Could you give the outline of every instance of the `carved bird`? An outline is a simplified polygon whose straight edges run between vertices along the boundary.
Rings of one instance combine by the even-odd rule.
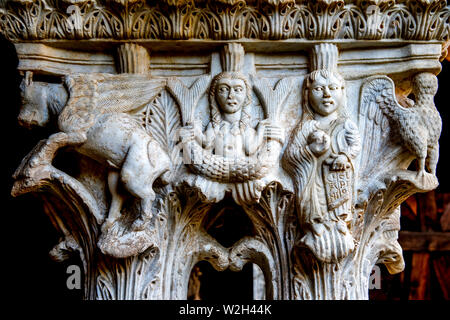
[[[404,107],[399,104],[395,96],[394,82],[388,77],[378,78],[381,89],[380,94],[376,97],[376,101],[383,113],[389,120],[392,129],[401,139],[403,145],[415,156],[418,161],[418,176],[424,176],[427,172],[435,175],[437,162],[439,153],[439,147],[438,142],[442,127],[442,121],[434,103],[434,96],[437,91],[438,85],[436,76],[431,73],[418,73],[412,80],[412,92],[414,96],[414,103],[410,103],[411,107]]]

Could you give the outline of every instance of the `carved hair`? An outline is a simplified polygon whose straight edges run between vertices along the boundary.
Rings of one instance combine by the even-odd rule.
[[[241,80],[245,83],[246,91],[246,98],[242,107],[241,111],[240,128],[243,129],[247,128],[250,124],[250,115],[249,108],[252,101],[251,88],[247,79],[242,73],[238,72],[222,72],[215,76],[210,87],[209,98],[210,105],[211,111],[211,119],[213,127],[218,126],[222,121],[222,117],[221,112],[216,99],[217,84],[223,79],[237,79]]]
[[[307,75],[304,80],[302,94],[303,101],[302,103],[303,111],[302,122],[305,120],[309,120],[313,119],[313,111],[310,106],[309,99],[309,90],[314,82],[320,77],[327,78],[334,76],[341,84],[341,89],[345,90],[345,81],[342,76],[338,73],[331,71],[327,69],[319,69],[321,70],[316,70]],[[348,117],[345,108],[341,106],[337,111],[342,117]],[[346,106],[346,96],[344,93],[344,100],[343,105]]]

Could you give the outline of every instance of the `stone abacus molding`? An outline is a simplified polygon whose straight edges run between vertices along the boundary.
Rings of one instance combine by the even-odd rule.
[[[450,9],[446,1],[424,0],[411,1],[265,0],[172,1],[114,0],[12,0],[0,2],[0,32],[15,44],[23,77],[19,123],[27,127],[56,125],[55,132],[32,149],[14,173],[13,196],[36,192],[43,200],[44,209],[63,238],[50,253],[57,261],[66,258],[68,253],[79,253],[84,269],[85,299],[186,299],[191,271],[197,262],[207,260],[217,270],[241,270],[246,263],[255,263],[258,296],[270,299],[367,299],[369,275],[375,263],[383,263],[392,274],[405,268],[398,240],[400,203],[413,193],[433,190],[438,184],[435,174],[442,121],[433,102],[441,60],[447,56],[450,30]],[[230,247],[225,247],[208,233],[225,201],[241,208],[252,223],[252,231]],[[77,160],[78,168],[71,175],[53,166],[56,153],[69,154]],[[39,81],[34,75],[46,75],[54,80],[50,83]]]

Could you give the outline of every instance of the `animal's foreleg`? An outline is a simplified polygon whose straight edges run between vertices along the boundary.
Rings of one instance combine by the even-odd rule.
[[[68,134],[63,132],[59,132],[52,135],[47,139],[40,141],[34,148],[24,159],[13,175],[15,179],[22,177],[30,177],[31,173],[34,169],[33,168],[44,166],[51,166],[58,150],[65,146],[72,145],[76,145],[84,142],[86,139],[85,135],[76,133],[77,134]]]
[[[61,148],[67,146],[75,146],[84,143],[87,139],[85,134],[80,132],[67,133],[63,132],[60,132],[53,134],[47,139],[39,152],[39,158],[44,159],[50,162],[54,159],[57,151]]]

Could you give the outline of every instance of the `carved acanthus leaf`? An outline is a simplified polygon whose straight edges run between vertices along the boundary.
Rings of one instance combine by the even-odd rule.
[[[92,0],[63,0],[61,1],[69,4],[77,5],[75,4],[83,4]]]
[[[396,1],[394,0],[358,0],[354,2],[356,5],[366,7],[371,5],[383,7],[381,6],[390,6],[394,5]]]
[[[225,5],[233,6],[237,4],[241,5],[245,5],[246,1],[247,0],[215,0],[215,2],[224,4]]]
[[[286,299],[289,297],[290,278],[286,276],[286,270],[288,270],[290,265],[290,258],[295,240],[295,219],[293,213],[294,208],[293,195],[283,189],[282,185],[276,182],[272,182],[266,186],[261,195],[261,199],[257,203],[249,204],[243,204],[244,209],[254,226],[256,234],[254,238],[245,238],[235,244],[231,250],[230,255],[231,267],[243,266],[242,265],[247,259],[251,259],[257,263],[271,283],[267,284],[266,291],[266,297],[271,297],[275,294]]]
[[[262,2],[275,6],[290,4],[294,4],[295,2],[295,0],[263,0],[260,2]]]
[[[65,0],[74,7],[68,9],[43,0],[17,0],[21,2],[7,1],[1,13],[0,29],[10,40],[78,38],[83,39],[213,39],[217,40],[254,38],[259,39],[342,39],[346,38],[361,39],[389,39],[393,38],[413,40],[446,40],[449,34],[449,9],[445,0],[397,1],[399,2],[379,0],[348,2],[341,0],[299,1],[295,3],[290,0],[271,0],[248,3],[242,0],[205,1],[183,0],[168,0],[149,4],[141,0],[117,0],[123,8],[133,6],[133,10],[119,10],[83,0]],[[18,10],[16,6],[25,6],[24,11]]]

